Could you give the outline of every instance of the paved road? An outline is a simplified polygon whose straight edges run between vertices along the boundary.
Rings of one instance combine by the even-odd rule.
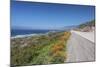
[[[74,32],[70,32],[72,33],[70,38],[68,42],[67,43],[67,55],[68,53],[66,62],[79,62],[90,61],[94,61],[95,59],[95,46],[94,42],[91,41],[86,39],[86,38],[81,37],[81,36]]]
[[[70,31],[73,32],[89,40],[93,42],[95,42],[95,31],[88,32],[84,32],[74,31]]]

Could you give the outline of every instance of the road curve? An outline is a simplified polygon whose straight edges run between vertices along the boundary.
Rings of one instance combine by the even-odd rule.
[[[84,38],[76,33],[75,32],[71,32],[71,36],[67,43],[67,58],[65,62],[80,62],[91,61],[95,61],[95,43],[85,38]]]

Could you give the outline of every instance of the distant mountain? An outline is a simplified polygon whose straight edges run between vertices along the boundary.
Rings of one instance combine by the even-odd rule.
[[[90,20],[92,21],[89,21],[79,25],[77,29],[77,30],[87,32],[96,30],[95,29],[95,20]]]
[[[73,29],[74,30],[81,30],[85,31],[83,30],[87,31],[92,30],[93,27],[95,27],[95,20],[90,20],[92,21],[85,22],[81,24],[77,25],[67,26],[61,28],[58,30],[68,30],[66,31],[71,30]]]
[[[79,25],[78,28],[83,28],[88,26],[91,27],[95,27],[95,20],[90,20],[92,21],[89,21]]]
[[[72,29],[77,28],[77,25],[74,25],[70,26],[65,26],[64,29]]]
[[[66,31],[74,29],[78,27],[78,25],[74,25],[70,26],[66,26],[61,28],[60,30],[68,30]]]
[[[65,26],[61,28],[53,29],[35,29],[24,27],[16,26],[12,26],[11,29],[16,30],[16,29],[19,30],[17,29],[22,30],[47,30],[60,31],[68,31],[73,29],[76,30],[82,29],[86,27],[95,27],[95,20],[90,20],[92,21],[85,22],[81,24],[77,25]]]

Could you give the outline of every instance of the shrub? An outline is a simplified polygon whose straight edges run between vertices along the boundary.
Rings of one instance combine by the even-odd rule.
[[[63,63],[65,60],[67,51],[66,53],[66,42],[68,39],[70,35],[70,33],[68,32],[57,32],[55,33],[49,33],[49,35],[45,34],[47,35],[37,36],[32,37],[20,38],[12,39],[11,42],[11,47],[12,45],[11,50],[11,64],[14,65],[22,65],[35,64],[33,65],[38,64],[42,64],[57,63]],[[25,43],[27,43],[27,45],[23,47],[20,47]]]

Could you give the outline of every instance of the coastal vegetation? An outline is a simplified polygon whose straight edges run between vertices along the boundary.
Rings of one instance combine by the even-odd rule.
[[[92,20],[90,21],[79,25],[79,29],[80,27],[81,29],[87,26],[93,27],[91,26],[95,27],[95,20]]]
[[[81,24],[77,26],[74,30],[85,32],[91,32],[95,30],[95,19],[90,21],[89,21]]]
[[[67,59],[67,55],[66,44],[71,34],[70,32],[65,32],[65,31],[63,32],[49,32],[48,34],[40,35],[31,36],[27,37],[19,38],[12,38],[11,41],[11,65],[35,65],[48,64],[63,63],[65,63],[63,62]]]

